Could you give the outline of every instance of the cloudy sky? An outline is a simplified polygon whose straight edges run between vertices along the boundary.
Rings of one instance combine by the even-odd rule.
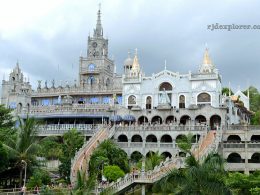
[[[175,72],[186,73],[190,70],[194,72],[198,70],[207,42],[212,60],[222,75],[224,87],[230,82],[234,90],[246,88],[248,84],[253,85],[260,89],[260,14],[259,10],[260,1],[254,0],[243,1],[239,0],[206,1],[200,0],[196,1],[190,0],[166,0],[162,1],[148,0],[76,0],[41,0],[0,0],[0,75],[7,76],[18,60],[26,77],[30,77],[31,84],[36,87],[36,80],[50,80],[54,78],[58,80],[73,80],[77,78],[79,56],[81,52],[86,55],[87,36],[93,33],[96,21],[96,17],[99,1],[102,6],[102,22],[105,36],[109,38],[109,54],[114,57],[118,72],[122,72],[123,61],[127,56],[128,49],[133,52],[137,47],[140,63],[147,76],[164,68],[164,61],[167,60],[167,68]],[[216,24],[222,25],[258,25],[259,29],[237,30],[209,30],[207,25]]]

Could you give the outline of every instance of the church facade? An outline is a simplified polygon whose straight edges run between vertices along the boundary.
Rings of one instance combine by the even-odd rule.
[[[230,163],[229,169],[249,172],[260,168],[260,164],[249,165],[250,161],[260,163],[260,155],[254,149],[260,146],[256,144],[251,146],[252,142],[260,142],[259,130],[249,127],[251,113],[249,106],[249,97],[238,91],[233,97],[229,94],[222,94],[222,78],[209,55],[209,50],[206,48],[202,61],[198,68],[198,72],[182,74],[168,70],[166,66],[161,72],[147,76],[140,67],[137,50],[132,58],[129,53],[123,64],[124,70],[122,75],[116,74],[114,61],[108,56],[108,39],[103,38],[103,30],[101,22],[101,13],[99,9],[97,16],[97,23],[93,35],[88,37],[87,50],[86,56],[79,56],[79,72],[78,81],[74,80],[74,84],[65,83],[57,83],[54,79],[51,83],[39,81],[37,89],[32,89],[30,82],[25,80],[18,62],[8,79],[2,81],[2,92],[1,103],[13,110],[15,114],[24,118],[28,116],[39,118],[45,121],[45,125],[40,125],[39,136],[60,135],[72,128],[75,128],[83,133],[88,140],[102,125],[113,124],[116,129],[113,139],[126,151],[129,156],[137,152],[144,156],[151,151],[158,151],[168,157],[181,155],[176,143],[181,136],[190,133],[194,134],[194,141],[198,141],[205,131],[215,130],[224,132],[219,150]],[[243,151],[237,150],[237,145],[247,149]]]

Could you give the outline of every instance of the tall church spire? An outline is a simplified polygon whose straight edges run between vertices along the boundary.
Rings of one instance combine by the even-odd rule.
[[[215,67],[211,60],[209,55],[209,51],[208,47],[206,47],[203,58],[203,61],[200,67],[199,72],[202,73],[213,73],[213,72],[215,69]]]
[[[101,22],[101,4],[99,4],[99,9],[97,14],[97,18],[96,29],[94,29],[94,36],[97,37],[103,37],[103,30]]]
[[[140,72],[140,66],[138,61],[137,52],[137,48],[135,54],[133,61],[132,70],[135,72]]]

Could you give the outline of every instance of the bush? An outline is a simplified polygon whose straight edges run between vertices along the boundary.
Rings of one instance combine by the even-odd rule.
[[[111,166],[105,166],[104,171],[104,175],[107,179],[109,182],[114,181],[115,181],[119,178],[124,176],[126,174],[122,171],[124,170],[121,170],[119,166],[113,165]]]
[[[36,186],[40,187],[40,186],[49,184],[51,181],[51,179],[47,171],[41,170],[42,169],[38,169],[34,171],[32,176],[30,177],[27,187],[32,189]]]

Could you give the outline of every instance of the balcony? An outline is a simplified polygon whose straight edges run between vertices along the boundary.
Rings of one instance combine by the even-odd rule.
[[[60,136],[72,129],[76,129],[79,132],[86,136],[91,136],[102,126],[100,125],[82,124],[51,124],[49,125],[40,125],[38,128],[38,136]]]
[[[116,128],[116,131],[152,131],[206,131],[207,129],[207,127],[203,125],[204,126],[198,125],[200,126],[193,126],[185,125],[187,126],[181,125],[167,125],[164,124],[160,125],[136,125],[122,126],[118,125],[114,128]]]
[[[38,115],[36,116],[45,115],[51,116],[56,115],[80,115],[80,113],[90,115],[100,115],[98,116],[108,115],[107,111],[110,109],[110,105],[106,104],[73,104],[71,105],[59,105],[39,106],[33,106],[30,108],[29,115]],[[26,114],[28,113],[23,113]]]

